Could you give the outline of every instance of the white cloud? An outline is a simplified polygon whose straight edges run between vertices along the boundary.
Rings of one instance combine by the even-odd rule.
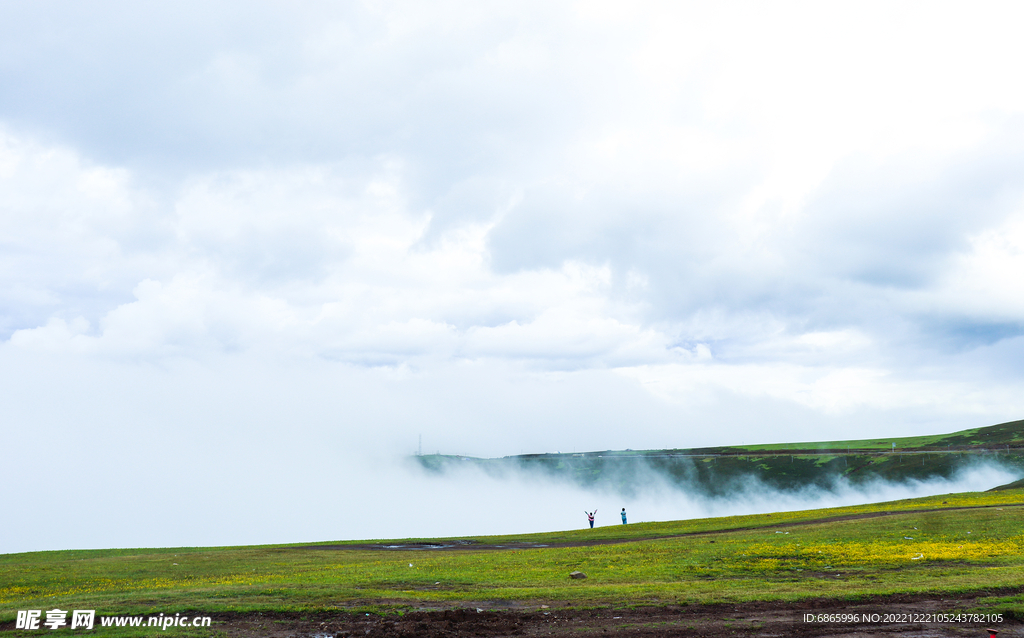
[[[683,446],[758,432],[771,419],[773,438],[827,436],[867,422],[905,435],[1020,417],[1024,228],[1021,215],[1024,88],[1014,79],[1024,43],[1017,33],[1020,6],[996,3],[970,9],[941,3],[831,5],[675,3],[481,4],[456,1],[428,7],[408,2],[292,7],[255,3],[245,14],[213,4],[200,15],[177,3],[82,8],[9,5],[0,11],[0,265],[0,369],[14,384],[25,371],[21,413],[28,424],[65,397],[86,429],[107,440],[148,413],[106,413],[133,400],[113,387],[125,384],[169,410],[196,374],[212,392],[201,404],[215,413],[242,396],[303,396],[260,413],[225,410],[224,441],[257,419],[269,436],[297,418],[330,422],[317,432],[375,432],[352,445],[378,453],[422,427],[437,433],[439,444],[493,455],[569,447]],[[159,428],[172,433],[196,416],[182,413]],[[84,389],[68,396],[51,377]]]
[[[1021,402],[1015,396],[1016,382],[997,383],[983,390],[968,380],[949,378],[944,374],[909,378],[883,368],[869,368],[791,365],[786,363],[729,365],[714,362],[688,363],[619,367],[618,373],[637,380],[651,393],[669,401],[700,405],[715,405],[725,396],[771,399],[803,406],[823,415],[848,415],[870,410],[882,412],[904,409],[924,409],[944,414],[948,417],[981,415],[996,413],[1013,414],[1021,409]]]
[[[962,315],[984,322],[1009,322],[1018,324],[1024,328],[1024,260],[1024,202],[1020,203],[1017,211],[996,227],[988,228],[970,237],[968,249],[954,256],[942,279],[934,289],[915,299],[923,306],[922,310],[949,315]]]

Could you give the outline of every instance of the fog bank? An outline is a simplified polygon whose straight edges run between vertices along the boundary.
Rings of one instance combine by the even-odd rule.
[[[470,466],[441,475],[427,473],[407,457],[378,455],[372,448],[352,448],[342,453],[324,448],[307,448],[281,440],[273,451],[239,442],[230,456],[218,445],[210,455],[196,445],[148,446],[140,453],[121,452],[122,467],[96,466],[67,484],[40,471],[25,489],[6,494],[7,511],[41,514],[22,518],[16,527],[6,527],[1,548],[4,553],[51,549],[174,546],[212,546],[366,539],[481,535],[541,532],[586,527],[584,511],[598,509],[597,526],[619,524],[618,511],[625,506],[631,523],[831,507],[965,491],[980,491],[1015,480],[1018,475],[995,464],[977,465],[948,480],[878,482],[858,487],[839,481],[832,490],[808,489],[797,492],[777,492],[751,482],[728,498],[705,498],[652,478],[630,498],[608,491],[590,490],[548,477],[515,471],[499,478]]]
[[[745,414],[721,399],[699,407],[667,403],[648,393],[634,380],[612,372],[586,371],[554,377],[547,372],[491,363],[450,367],[428,375],[409,369],[360,370],[321,360],[245,355],[139,362],[28,354],[0,345],[0,386],[3,390],[6,458],[0,469],[0,495],[5,505],[0,552],[84,548],[234,545],[356,539],[520,533],[577,528],[585,524],[583,510],[598,509],[598,525],[618,522],[613,514],[625,506],[633,522],[831,506],[994,487],[1017,478],[995,466],[978,467],[952,480],[852,488],[841,484],[834,491],[780,494],[753,485],[725,500],[710,500],[667,486],[653,474],[634,498],[593,490],[521,472],[495,478],[469,469],[442,476],[426,474],[410,460],[422,434],[425,451],[492,456],[538,451],[688,447],[758,441],[761,413]],[[855,432],[857,413],[831,418],[808,412],[792,412],[773,435],[796,441],[814,424],[828,423],[833,432]],[[705,424],[720,422],[724,414],[733,415],[725,434]],[[900,433],[877,425],[878,433]]]
[[[584,510],[598,509],[596,526],[620,524],[618,513],[625,506],[631,523],[688,519],[836,507],[970,491],[984,491],[1020,478],[1020,473],[993,463],[979,463],[957,473],[951,479],[911,480],[903,482],[874,481],[855,486],[839,477],[831,489],[811,487],[795,491],[781,491],[764,486],[753,479],[746,481],[741,488],[725,497],[710,497],[671,484],[651,471],[628,497],[610,490],[590,490],[550,477],[521,472],[511,472],[504,478],[497,478],[473,467],[439,476],[424,475],[421,489],[427,502],[426,510],[444,513],[443,521],[420,524],[422,528],[434,530],[429,535],[494,534],[549,531],[587,526]],[[480,513],[468,511],[471,503],[488,504]],[[456,528],[473,531],[450,532]]]

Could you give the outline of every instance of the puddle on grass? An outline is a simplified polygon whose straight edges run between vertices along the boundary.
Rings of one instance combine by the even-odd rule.
[[[449,543],[420,543],[398,544],[384,545],[376,546],[382,549],[394,549],[421,550],[425,549],[430,550],[444,549],[463,546],[471,545],[475,544],[475,541],[454,541]]]
[[[446,543],[420,543],[377,545],[373,549],[400,550],[440,550],[478,545],[478,541],[468,540],[463,540]],[[481,549],[501,549],[508,548],[523,549],[548,547],[548,544],[534,543],[514,543],[505,545],[479,545]]]

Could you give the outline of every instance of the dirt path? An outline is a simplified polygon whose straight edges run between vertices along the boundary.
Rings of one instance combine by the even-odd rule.
[[[214,615],[214,629],[228,636],[258,636],[270,638],[388,638],[533,637],[537,636],[658,638],[670,636],[719,637],[725,636],[832,637],[859,638],[873,636],[932,637],[988,637],[987,627],[999,629],[999,638],[1024,635],[1024,625],[1017,618],[956,620],[956,612],[975,606],[977,595],[963,596],[894,596],[873,598],[855,604],[827,599],[789,603],[758,602],[754,603],[654,607],[631,609],[579,609],[554,601],[542,608],[497,609],[485,603],[469,608],[413,611],[398,617],[354,614],[270,614]]]
[[[513,542],[498,544],[487,544],[469,540],[457,540],[447,541],[376,544],[362,543],[358,544],[290,546],[282,549],[335,550],[367,550],[390,551],[427,550],[508,550],[579,547],[618,544],[687,537],[716,535],[735,532],[765,529],[781,529],[844,521],[868,519],[907,514],[938,512],[948,512],[988,508],[995,509],[1003,508],[1024,507],[1024,504],[1006,504],[1002,505],[971,506],[895,511],[885,511],[830,517],[806,521],[784,522],[762,525],[703,531],[689,532],[680,534],[619,539],[599,539],[564,542],[541,543]]]

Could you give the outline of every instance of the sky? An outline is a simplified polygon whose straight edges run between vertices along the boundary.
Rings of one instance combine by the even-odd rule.
[[[406,461],[416,451],[480,456],[903,436],[948,432],[1024,418],[1024,84],[1018,81],[1024,50],[1019,3],[867,2],[355,2],[0,2],[0,422],[6,457],[0,469],[0,552],[89,547],[205,545],[542,530],[574,525],[600,498],[525,477],[503,484],[468,475],[441,480],[421,476]],[[647,520],[692,512],[659,508],[652,496]]]

